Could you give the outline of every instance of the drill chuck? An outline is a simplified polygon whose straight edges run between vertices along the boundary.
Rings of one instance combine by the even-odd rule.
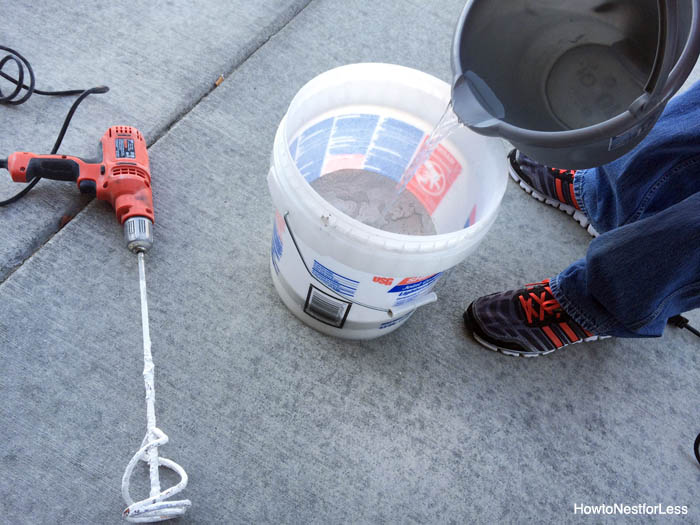
[[[145,217],[138,216],[129,218],[125,221],[123,226],[124,230],[124,235],[128,249],[134,253],[145,252],[149,250],[153,243],[153,224],[151,220]]]

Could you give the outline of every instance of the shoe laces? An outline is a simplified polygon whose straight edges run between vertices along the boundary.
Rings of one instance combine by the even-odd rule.
[[[554,298],[549,285],[549,280],[538,283],[528,284],[522,292],[518,293],[517,298],[521,306],[526,317],[526,321],[528,325],[539,324],[546,324],[552,321],[564,321],[566,316],[558,301]]]
[[[549,167],[550,173],[556,176],[562,177],[569,180],[572,180],[577,171],[577,170],[553,168]]]

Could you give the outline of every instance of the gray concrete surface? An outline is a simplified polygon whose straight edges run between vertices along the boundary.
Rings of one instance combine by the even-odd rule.
[[[697,499],[700,470],[692,457],[691,444],[700,427],[697,338],[675,329],[658,340],[612,340],[574,347],[537,360],[514,359],[488,352],[473,342],[464,329],[460,314],[474,297],[553,275],[585,252],[589,236],[564,214],[536,202],[510,183],[499,219],[478,252],[455,270],[438,303],[421,309],[400,331],[376,341],[352,343],[323,336],[297,321],[282,304],[272,286],[268,266],[272,208],[265,181],[274,132],[293,95],[309,78],[334,66],[357,61],[386,61],[412,66],[448,80],[450,35],[462,2],[378,2],[314,0],[150,148],[157,222],[156,245],[147,258],[159,424],[172,440],[161,453],[181,463],[189,473],[193,507],[181,523],[574,523],[573,504],[636,503],[689,505],[688,523],[700,521]],[[123,506],[118,489],[124,466],[141,442],[145,425],[136,259],[123,248],[120,228],[106,204],[93,202],[0,285],[0,347],[2,354],[0,429],[0,520],[9,523],[118,523]],[[96,98],[89,112],[102,115]]]
[[[60,152],[93,158],[99,139],[110,125],[127,123],[141,129],[149,144],[154,143],[164,132],[211,89],[219,75],[229,73],[307,4],[308,0],[207,1],[196,5],[180,0],[100,3],[99,7],[75,0],[56,4],[52,2],[9,2],[2,6],[4,24],[0,44],[14,49],[29,61],[36,75],[36,88],[46,90],[81,89],[106,84],[113,90],[105,95],[93,95],[83,102],[73,120]],[[74,216],[87,202],[72,185],[43,180],[21,205],[0,209],[0,281],[57,231],[64,215]],[[75,97],[58,98],[36,95],[23,105],[3,108],[1,117],[0,153],[6,155],[14,151],[50,152],[66,114]],[[0,201],[22,189],[5,177],[0,177]],[[0,88],[8,94],[11,84],[2,79]],[[15,74],[14,65],[7,65],[5,71]]]

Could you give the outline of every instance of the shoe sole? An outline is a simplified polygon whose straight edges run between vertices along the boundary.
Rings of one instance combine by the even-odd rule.
[[[472,335],[475,340],[485,348],[512,357],[521,357],[530,358],[548,355],[565,347],[585,342],[592,342],[608,338],[611,336],[593,336],[565,345],[561,347],[545,351],[521,351],[510,349],[502,348],[481,338],[476,332],[472,331]]]
[[[544,196],[524,181],[517,173],[512,165],[512,160],[509,164],[509,173],[512,179],[516,181],[524,191],[537,200],[560,210],[571,216],[593,237],[597,237],[599,234],[592,225],[584,213],[571,206],[554,199]]]

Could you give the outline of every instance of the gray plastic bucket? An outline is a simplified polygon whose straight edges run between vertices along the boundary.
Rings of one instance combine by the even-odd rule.
[[[454,110],[462,122],[478,133],[505,138],[526,154],[547,165],[572,169],[582,169],[605,164],[631,150],[648,134],[669,100],[688,78],[700,52],[700,0],[503,0],[469,0],[456,27],[452,53]]]

